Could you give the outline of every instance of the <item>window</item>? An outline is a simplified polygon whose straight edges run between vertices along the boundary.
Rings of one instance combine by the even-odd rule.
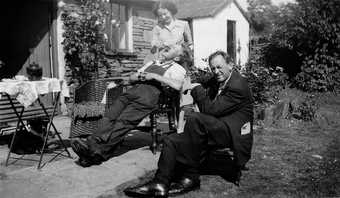
[[[114,3],[107,3],[106,7],[109,13],[107,17],[105,23],[106,21],[105,31],[107,38],[106,48],[110,50],[128,52],[132,52],[132,15],[131,8],[125,5]]]

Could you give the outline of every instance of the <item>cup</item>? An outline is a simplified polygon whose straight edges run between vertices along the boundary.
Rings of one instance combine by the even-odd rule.
[[[16,75],[15,77],[15,81],[16,80],[22,81],[27,80],[27,77],[23,75]]]

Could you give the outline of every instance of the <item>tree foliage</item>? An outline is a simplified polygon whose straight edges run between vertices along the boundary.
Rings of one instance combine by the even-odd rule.
[[[290,73],[291,79],[296,86],[306,91],[334,91],[340,87],[340,59],[339,55],[340,49],[340,0],[296,0],[296,3],[278,7],[271,7],[267,1],[253,0],[249,1],[266,3],[266,7],[270,12],[264,14],[261,19],[263,24],[267,24],[267,31],[261,32],[263,37],[267,38],[268,45],[264,51],[265,63],[266,67],[273,67],[280,66]],[[249,11],[254,14],[262,14],[256,9],[250,9]],[[258,3],[256,4],[250,4],[250,7],[254,5],[262,5]]]
[[[79,5],[67,7],[62,15],[63,22],[65,31],[63,35],[64,39],[63,43],[65,55],[66,65],[71,71],[73,80],[78,80],[80,84],[98,77],[98,68],[105,65],[104,50],[104,41],[103,32],[105,16],[106,12],[103,0],[81,0]]]
[[[340,0],[334,0],[330,1],[326,0],[297,0],[298,4],[287,6],[277,22],[272,35],[272,40],[281,40],[280,44],[295,51],[302,59],[301,71],[296,77],[296,85],[306,91],[332,91],[339,87],[340,83],[339,79],[340,75],[339,71],[340,67],[340,61],[339,57],[340,47]]]
[[[271,0],[247,0],[249,6],[248,7],[248,13],[250,17],[252,28],[254,32],[252,32],[256,35],[262,35],[270,33],[272,28],[273,22],[275,18],[272,16],[275,16],[277,12],[278,7],[274,6],[271,2]]]

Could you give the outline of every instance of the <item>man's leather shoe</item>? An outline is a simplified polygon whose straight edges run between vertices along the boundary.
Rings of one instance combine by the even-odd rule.
[[[79,156],[79,160],[75,163],[83,167],[89,167],[93,165],[98,165],[102,163],[103,159],[100,155],[91,153],[88,147],[87,142],[79,138],[78,138],[71,141],[71,146],[75,153]]]
[[[99,165],[104,161],[100,158],[95,158],[91,159],[83,158],[80,157],[75,163],[82,167],[87,168],[85,167],[89,167],[93,165]]]
[[[164,198],[168,197],[168,188],[165,184],[151,181],[151,182],[145,184],[141,186],[134,187],[125,189],[124,192],[127,196],[134,197],[151,197]]]
[[[89,148],[86,141],[81,139],[82,138],[75,138],[71,140],[71,146],[74,152],[81,158],[88,158],[90,157]]]
[[[175,196],[180,195],[186,193],[190,191],[196,190],[200,188],[200,180],[198,179],[194,180],[187,177],[182,177],[181,179],[176,182],[172,183],[170,186],[169,192],[169,196]]]

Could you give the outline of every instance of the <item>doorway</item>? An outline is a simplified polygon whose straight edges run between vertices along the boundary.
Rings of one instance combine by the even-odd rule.
[[[227,51],[228,55],[232,58],[233,62],[236,63],[236,21],[232,20],[227,20]]]

